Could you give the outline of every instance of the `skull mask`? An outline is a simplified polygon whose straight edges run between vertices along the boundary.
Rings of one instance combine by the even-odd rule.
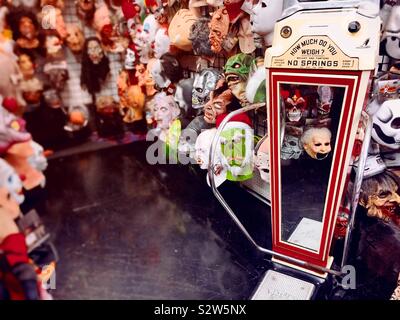
[[[301,120],[303,116],[303,111],[304,111],[306,107],[306,103],[304,99],[298,94],[293,95],[295,96],[290,98],[290,97],[285,100],[285,105],[287,120],[290,122],[297,122]]]
[[[293,136],[289,135],[285,135],[281,149],[281,160],[297,159],[301,156],[302,152],[302,150],[300,146],[298,137]]]
[[[384,102],[380,107],[378,111],[374,114],[373,119],[373,125],[372,136],[375,141],[384,146],[393,149],[400,149],[400,101],[398,98],[397,100],[389,100]]]
[[[192,107],[195,109],[199,109],[203,107],[209,100],[211,91],[214,90],[220,77],[219,71],[215,69],[204,69],[200,74],[196,74],[193,86],[192,97]]]

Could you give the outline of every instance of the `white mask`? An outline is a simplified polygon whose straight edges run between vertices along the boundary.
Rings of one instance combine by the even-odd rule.
[[[281,17],[283,9],[283,0],[260,0],[258,4],[253,7],[252,13],[250,17],[253,32],[263,36],[273,33],[275,24],[277,20]]]
[[[195,144],[195,159],[200,168],[204,170],[208,169],[209,162],[209,158],[211,146],[213,139],[218,129],[214,128],[212,129],[206,130],[201,133],[198,137]]]
[[[166,33],[164,29],[159,29],[156,34],[155,39],[154,50],[154,54],[155,58],[161,58],[162,55],[168,52],[169,52],[170,44],[170,39],[168,35]]]
[[[135,69],[136,56],[134,51],[132,49],[128,48],[126,51],[125,61],[124,65],[126,70],[131,70]]]

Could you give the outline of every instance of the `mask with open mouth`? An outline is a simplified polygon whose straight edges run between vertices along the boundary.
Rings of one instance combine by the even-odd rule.
[[[311,128],[306,130],[303,134],[301,138],[301,143],[304,149],[309,156],[314,159],[318,160],[322,160],[326,158],[331,151],[331,138],[332,136],[330,130],[326,128]]]
[[[372,136],[375,141],[382,145],[391,149],[399,149],[400,147],[400,98],[395,100],[389,100],[384,102],[380,107],[373,117],[373,125]]]
[[[200,74],[196,74],[193,86],[192,95],[192,107],[195,109],[199,109],[203,107],[210,99],[210,93],[214,90],[221,75],[219,70],[209,68],[211,69],[204,69]]]
[[[360,201],[360,205],[366,208],[368,216],[379,218],[386,222],[393,222],[395,225],[400,226],[400,210],[399,206],[400,202],[400,197],[398,193],[399,184],[398,183],[398,179],[392,172],[386,171],[380,174],[364,180],[361,187]]]
[[[301,96],[300,90],[296,90],[296,92],[292,97],[288,97],[285,101],[285,105],[287,120],[290,122],[297,122],[301,120],[303,116],[303,113],[306,108],[306,103],[305,99]]]
[[[253,60],[252,56],[248,55],[249,54],[240,53],[229,58],[225,65],[224,70],[225,77],[226,81],[234,96],[243,104],[247,103],[246,92],[246,86],[249,75],[250,70]]]

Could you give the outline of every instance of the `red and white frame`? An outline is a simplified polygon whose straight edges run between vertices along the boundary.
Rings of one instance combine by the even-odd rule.
[[[342,198],[346,178],[347,170],[350,160],[356,133],[362,110],[365,105],[365,99],[371,73],[370,71],[342,71],[275,69],[267,69],[267,96],[268,130],[270,145],[271,198],[273,251],[323,267],[329,267],[329,255],[336,218]],[[312,85],[317,86],[322,85],[346,88],[333,152],[333,157],[329,182],[323,214],[323,222],[321,242],[317,252],[282,240],[281,235],[282,208],[281,203],[281,107],[280,84]]]

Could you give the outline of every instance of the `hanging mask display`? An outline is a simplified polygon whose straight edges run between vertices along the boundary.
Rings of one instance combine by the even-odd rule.
[[[40,101],[42,95],[43,89],[43,84],[37,77],[27,80],[23,80],[20,85],[20,88],[22,92],[22,94],[27,104],[32,105],[38,105]]]
[[[200,74],[196,74],[193,86],[192,97],[192,107],[195,109],[200,109],[209,101],[209,97],[212,90],[214,90],[221,75],[220,71],[216,69],[204,69]]]
[[[9,18],[10,26],[11,26],[14,39],[16,42],[17,46],[23,49],[36,49],[39,47],[38,30],[39,25],[36,16],[32,12],[28,11],[19,11],[14,14],[11,14]]]
[[[81,19],[86,23],[89,24],[92,22],[96,8],[95,5],[95,0],[77,0],[76,3],[76,8],[77,16]]]
[[[144,74],[143,81],[144,79],[145,95],[148,97],[150,97],[156,94],[157,92],[155,85],[156,85],[154,80],[152,76],[151,70],[153,70],[153,67],[157,60],[155,59],[150,59],[146,67]]]
[[[399,212],[400,197],[398,193],[399,186],[397,177],[392,172],[385,171],[385,172],[363,180],[361,188],[360,199],[359,204],[367,209],[367,215],[371,217],[375,217],[386,222],[391,222],[400,227],[400,210]]]
[[[59,91],[62,91],[64,87],[66,82],[69,78],[69,75],[67,63],[64,59],[63,61],[58,61],[47,63],[46,64],[43,69],[44,73],[48,76],[49,82],[53,88],[54,88]]]
[[[250,70],[253,60],[252,56],[246,54],[240,53],[229,58],[225,65],[224,70],[225,78],[227,83],[233,94],[240,102],[243,105],[247,103],[246,92],[246,86],[249,75]]]
[[[105,54],[101,46],[100,40],[94,36],[90,38],[86,39],[83,51],[82,60],[81,85],[82,87],[87,89],[91,93],[95,93],[100,91],[102,82],[105,80],[110,70],[108,57]]]
[[[388,56],[396,60],[400,60],[400,5],[394,5],[391,10],[383,33],[382,39],[382,43]]]
[[[264,136],[257,144],[255,148],[254,164],[258,171],[259,171],[261,179],[269,184],[270,180],[270,175],[269,156],[269,152],[268,137]]]
[[[264,43],[266,47],[272,45],[273,33],[276,21],[281,17],[283,10],[283,0],[260,0],[253,8],[250,16],[250,20],[253,32],[258,34],[264,37]]]
[[[128,87],[126,98],[126,106],[121,108],[121,113],[123,116],[123,121],[127,123],[132,123],[143,119],[143,115],[145,104],[145,96],[140,87],[136,85]]]
[[[251,122],[248,116],[242,113],[241,115],[235,116],[228,122],[221,134],[219,141],[221,156],[221,160],[223,167],[227,170],[226,179],[232,181],[244,181],[252,178],[253,174],[253,167],[252,169],[254,145],[253,140],[253,131],[251,127]],[[225,115],[217,117],[217,129],[225,116]]]
[[[400,132],[398,123],[400,123],[400,112],[399,108],[400,104],[400,99],[390,100],[386,101],[379,107],[378,111],[374,114],[373,118],[373,122],[372,137],[377,143],[388,148],[396,150],[400,148]]]
[[[305,130],[301,138],[301,143],[304,149],[309,156],[314,159],[321,160],[327,158],[330,153],[332,148],[331,145],[331,138],[332,136],[330,130],[327,128],[312,128]]]
[[[154,15],[150,14],[145,19],[143,22],[143,26],[141,32],[139,32],[134,40],[138,53],[140,57],[140,62],[146,64],[149,60],[153,54],[152,45],[155,40],[155,36],[160,26],[155,19]]]
[[[230,22],[228,13],[226,8],[221,8],[213,13],[212,18],[209,24],[210,33],[209,35],[209,39],[211,46],[211,50],[215,53],[221,53],[223,50],[223,41],[227,38],[229,30]]]
[[[233,97],[231,90],[229,89],[224,90],[224,87],[222,90],[218,89],[212,92],[211,95],[210,100],[205,104],[204,109],[204,119],[207,123],[212,124],[216,124],[216,118],[221,115],[227,113],[228,109],[228,106],[232,103]]]
[[[0,206],[7,210],[11,214],[14,219],[18,217],[20,213],[19,205],[21,205],[25,199],[23,192],[23,186],[20,178],[13,168],[4,160],[0,158]]]
[[[165,53],[160,59],[156,59],[152,67],[151,72],[153,78],[156,84],[160,88],[168,88],[172,84],[177,83],[183,76],[183,72],[180,66],[178,61],[175,57],[168,53]]]
[[[189,39],[192,43],[193,52],[197,55],[211,57],[215,55],[213,51],[211,50],[211,46],[209,38],[210,31],[209,27],[210,19],[206,18],[200,18],[195,22],[193,24],[190,30]]]
[[[190,33],[192,25],[197,21],[196,15],[191,11],[187,9],[180,9],[174,16],[170,23],[168,31],[172,45],[184,51],[192,51],[192,43],[190,39]]]
[[[78,24],[67,24],[66,27],[67,32],[66,43],[69,48],[74,54],[78,54],[82,52],[85,40],[84,35],[82,30]]]
[[[281,160],[299,159],[303,152],[303,151],[300,145],[300,142],[298,137],[286,134],[284,137],[281,149]]]
[[[33,78],[35,71],[35,67],[33,62],[32,61],[31,57],[27,54],[20,54],[22,55],[18,56],[18,62],[19,68],[22,74],[24,79],[27,80]]]
[[[209,158],[211,146],[214,137],[218,129],[214,128],[212,129],[204,130],[198,137],[196,140],[195,147],[195,159],[200,168],[204,170],[207,170],[209,165]]]
[[[80,106],[68,107],[68,119],[67,124],[64,126],[64,130],[71,132],[79,131],[80,130],[87,126],[89,121],[89,111],[87,107],[83,105]]]
[[[164,54],[169,52],[170,46],[170,38],[167,33],[167,29],[160,28],[157,32],[155,37],[154,50],[154,57],[158,59]]]

